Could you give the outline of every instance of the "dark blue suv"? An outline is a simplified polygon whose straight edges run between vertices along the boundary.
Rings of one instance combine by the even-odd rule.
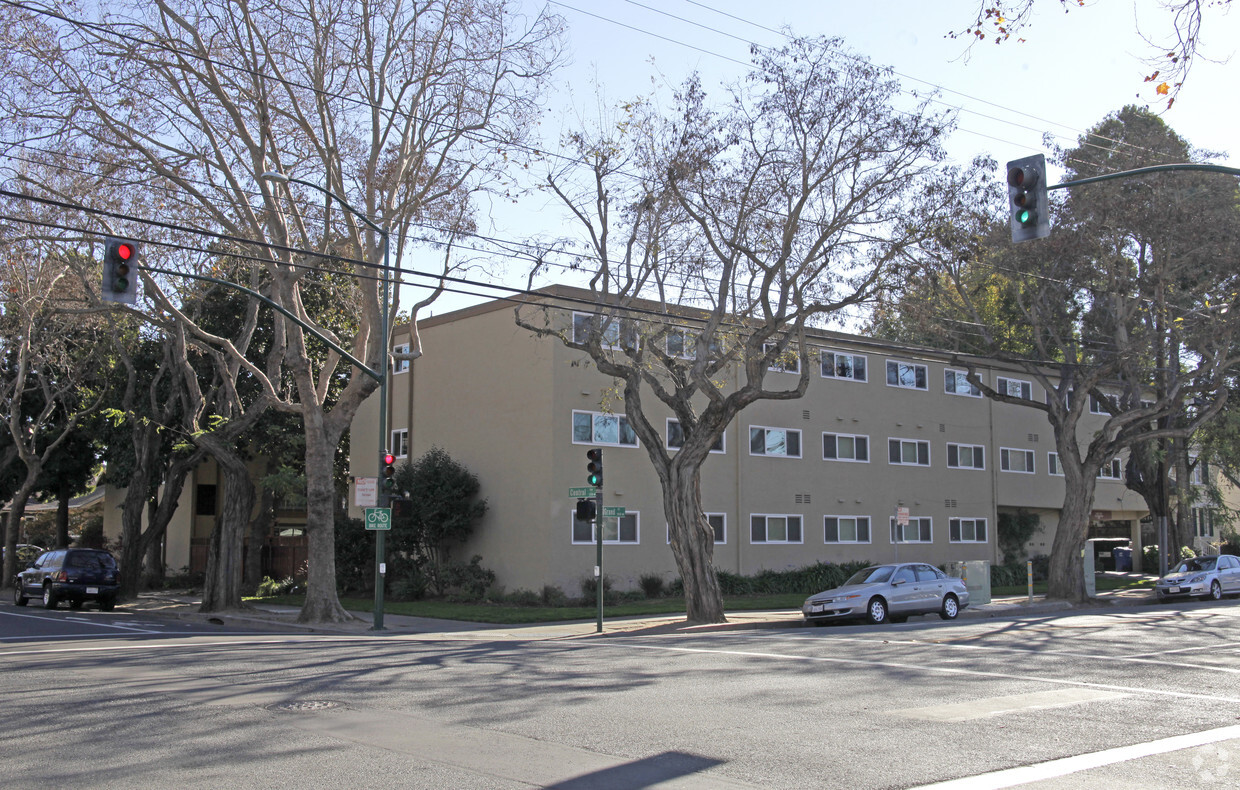
[[[112,555],[106,551],[94,549],[62,549],[43,553],[17,576],[14,587],[14,603],[23,607],[30,598],[41,598],[45,608],[55,609],[62,600],[68,601],[71,608],[80,608],[86,600],[96,600],[103,611],[109,611],[114,608],[119,588],[119,574],[117,564]]]

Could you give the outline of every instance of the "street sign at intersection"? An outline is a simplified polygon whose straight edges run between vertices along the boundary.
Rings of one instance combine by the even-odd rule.
[[[573,487],[569,489],[569,498],[589,498],[594,497],[598,490],[592,486],[586,486],[584,487]]]
[[[618,518],[626,516],[626,508],[623,506],[604,506],[602,514],[603,517],[614,517]]]
[[[365,529],[370,530],[391,530],[391,508],[371,507],[364,510]]]

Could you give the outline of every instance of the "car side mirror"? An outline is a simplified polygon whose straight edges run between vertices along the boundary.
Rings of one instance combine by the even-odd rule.
[[[891,582],[892,587],[893,586],[898,586],[902,584],[906,583],[906,580],[900,579],[896,579]]]

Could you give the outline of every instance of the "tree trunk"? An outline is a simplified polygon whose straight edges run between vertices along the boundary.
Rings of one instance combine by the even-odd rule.
[[[1095,485],[1095,478],[1087,473],[1074,472],[1065,467],[1065,495],[1052,548],[1048,582],[1048,597],[1059,598],[1075,602],[1087,601],[1082,554],[1088,534],[1089,516],[1092,505]]]
[[[225,447],[223,442],[210,441],[204,436],[199,440],[205,442],[221,473],[222,483],[216,522],[211,535],[202,604],[199,612],[211,612],[242,608],[241,590],[244,538],[252,513],[255,494],[248,468],[240,455]]]
[[[686,621],[693,623],[727,623],[718,581],[713,562],[714,533],[703,513],[700,495],[700,466],[693,465],[685,470],[673,461],[667,479],[662,481],[665,515],[668,522],[673,552],[684,587],[686,600]]]
[[[19,570],[17,561],[16,548],[26,504],[36,484],[41,465],[36,463],[33,470],[28,469],[27,475],[11,500],[5,527],[5,547],[3,565],[3,577],[0,581],[0,590],[9,588]]]
[[[56,548],[60,549],[69,548],[69,505],[71,497],[71,491],[66,484],[62,482],[58,489],[56,525]]]
[[[142,585],[145,590],[162,588],[165,575],[162,534],[157,538],[147,541],[147,547],[144,560],[142,580]],[[157,511],[154,502],[148,502],[148,524],[155,524]]]
[[[349,622],[354,617],[341,606],[336,589],[334,515],[333,454],[336,448],[324,434],[321,413],[310,413],[305,416],[306,454],[306,490],[308,554],[309,569],[305,602],[297,620],[303,623]]]
[[[258,587],[262,580],[262,554],[274,521],[275,496],[271,489],[264,487],[259,496],[259,509],[250,525],[243,578],[243,587],[245,591],[252,594]]]

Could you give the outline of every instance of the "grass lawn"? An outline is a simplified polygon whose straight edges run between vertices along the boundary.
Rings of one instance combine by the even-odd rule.
[[[514,624],[593,619],[597,616],[597,607],[540,607],[482,603],[460,603],[431,600],[397,602],[384,600],[385,614],[418,616],[452,620],[498,624]],[[684,614],[684,598],[660,598],[651,600],[605,605],[604,617],[637,616],[659,614]],[[725,597],[725,609],[731,611],[779,609],[799,609],[807,596],[799,594]],[[341,603],[347,610],[358,613],[369,613],[374,611],[374,599],[341,598]],[[296,606],[302,605],[304,598],[300,594],[262,598],[246,598],[250,601]]]
[[[1133,589],[1153,589],[1155,577],[1132,579],[1098,575],[1096,579],[1096,591]],[[991,588],[992,596],[1018,596],[1027,594],[1029,588],[1025,585]],[[1033,589],[1035,595],[1044,595],[1048,585],[1044,582],[1034,582]]]

